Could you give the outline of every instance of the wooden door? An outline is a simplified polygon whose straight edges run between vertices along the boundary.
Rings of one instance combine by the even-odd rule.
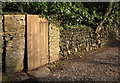
[[[48,63],[48,22],[44,19],[38,17],[40,16],[36,15],[32,15],[28,14],[27,17],[27,55],[28,59],[27,57],[28,61],[27,59],[28,63],[28,70],[31,70],[35,68],[39,67]]]

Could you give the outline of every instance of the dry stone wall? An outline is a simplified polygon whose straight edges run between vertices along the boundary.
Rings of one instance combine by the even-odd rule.
[[[23,68],[24,51],[26,49],[24,49],[25,47],[25,15],[4,15],[4,22],[5,40],[6,48],[5,46],[6,52],[5,50],[6,56],[6,72],[12,72],[10,73],[14,72],[18,72],[22,70]]]
[[[63,29],[59,32],[61,33],[60,38],[60,55],[65,56],[72,55],[79,52],[82,53],[84,53],[91,50],[94,50],[101,47],[108,45],[110,46],[110,45],[114,44],[114,41],[116,41],[116,38],[115,38],[118,34],[118,27],[117,30],[114,26],[114,28],[109,27],[111,28],[105,28],[101,31],[99,36],[96,36],[94,32],[91,28],[87,27],[84,28],[80,27],[78,28],[71,28]]]
[[[49,59],[50,63],[52,63],[58,60],[59,60],[59,50],[60,52],[59,45],[59,38],[60,40],[59,36],[60,32],[59,34],[59,28],[54,24],[50,23],[49,26]]]

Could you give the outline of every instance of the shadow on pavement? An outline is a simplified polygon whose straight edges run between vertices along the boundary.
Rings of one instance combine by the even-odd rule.
[[[36,78],[31,78],[24,80],[17,83],[40,83],[40,81]]]

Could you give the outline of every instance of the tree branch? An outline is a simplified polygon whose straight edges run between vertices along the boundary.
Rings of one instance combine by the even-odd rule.
[[[113,3],[111,1],[109,5],[109,10],[105,13],[104,18],[97,27],[95,33],[98,34],[99,34],[102,28],[102,26],[105,22],[108,16],[111,12]]]

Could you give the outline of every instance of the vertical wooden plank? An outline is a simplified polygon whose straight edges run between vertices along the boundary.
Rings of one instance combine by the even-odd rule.
[[[42,37],[41,42],[41,47],[42,45],[41,51],[42,49],[41,54],[41,64],[43,64],[44,52],[44,32],[43,34],[44,30],[44,27],[42,21],[41,24],[41,39]]]
[[[39,56],[40,60],[39,63],[40,61],[40,65],[43,65],[41,64],[42,58],[42,36],[41,38],[42,32],[41,34],[42,30],[42,25],[39,21],[39,25],[40,33],[39,31],[40,35],[39,38],[40,38],[39,42],[40,41],[39,47],[40,45],[39,50],[40,48],[40,58]]]
[[[40,48],[39,45],[39,33],[38,35],[39,31],[39,20],[38,22],[39,17],[40,16],[36,15],[36,22],[37,20],[36,25],[36,46],[37,50],[36,48],[37,61],[37,66],[41,65],[40,64],[39,59],[40,59],[39,48]]]
[[[44,30],[44,54],[43,63],[44,63],[48,62],[46,60],[46,58],[47,60],[45,51],[46,49],[46,44],[45,43],[46,37],[45,33],[46,35],[45,30],[46,30],[45,23],[46,22],[43,22]]]
[[[32,67],[33,69],[35,65],[35,61],[34,61],[36,56],[35,53],[35,33],[34,20],[34,15],[32,15],[31,24],[32,28],[31,26],[31,33],[32,31],[31,36],[32,36],[31,39],[32,37],[31,42],[32,40],[31,45],[32,46],[31,49],[32,52],[31,57]]]
[[[39,20],[38,22],[39,17],[40,16],[36,15],[36,42],[35,40],[36,44],[36,51],[37,59],[36,57],[37,63],[37,68],[40,64],[39,59],[40,61],[40,56],[39,52],[38,52],[40,47],[39,46],[39,41],[38,43],[39,39],[38,41],[39,37],[39,33],[38,35],[39,31]]]
[[[37,59],[38,58],[37,51],[37,44],[36,40],[37,42],[36,33],[36,29],[39,28],[35,25],[37,25],[37,19],[35,14],[34,17],[34,49],[35,47],[34,52],[35,57],[33,58],[35,58],[34,61],[35,59],[34,63],[35,61],[34,67],[37,67],[38,64],[36,63],[38,62]]]
[[[34,36],[33,31],[33,21],[32,23],[33,19],[33,16],[31,14],[31,33],[30,31],[31,35],[31,42],[30,40],[31,44],[30,42],[31,46],[31,54],[29,56],[29,64],[30,66],[29,67],[33,67],[34,61],[33,63],[33,59],[34,59],[32,55],[34,54],[34,50],[32,49],[34,49],[33,45],[34,47],[33,38],[33,34]],[[30,69],[31,68],[29,68],[29,69]]]
[[[44,56],[42,56],[42,64],[44,64],[45,55],[45,32],[44,34],[45,28],[44,23],[42,21],[43,30],[42,28],[43,32],[42,31],[43,35],[43,48],[44,46],[43,50],[43,54]]]
[[[46,42],[45,44],[46,39],[46,35],[45,31],[46,29],[45,22],[43,22],[44,28],[44,33],[43,31],[44,35],[44,56],[43,60],[44,58],[43,63],[46,63],[47,62],[46,51],[45,53],[46,47]]]
[[[31,50],[31,18],[30,17],[32,16],[28,15],[27,16],[27,45],[28,43],[27,48],[28,52],[27,50],[28,54],[28,67],[30,63],[30,62],[29,58],[30,60]]]
[[[38,25],[38,20],[37,15],[33,15],[32,18],[32,36],[31,34],[32,38],[32,52],[31,56],[33,57],[31,57],[32,61],[31,59],[32,68],[36,68],[40,65],[38,63],[39,61],[38,60],[39,56],[37,52],[38,47],[37,44],[38,46],[37,39],[37,28],[39,28]]]
[[[45,56],[46,60],[48,59],[47,52],[46,53],[47,49],[47,41],[46,43],[47,39],[47,32],[46,34],[47,31],[46,22],[44,23],[45,27],[45,32],[44,30],[45,36],[44,34],[45,38],[45,42],[44,40],[45,44]],[[46,62],[47,62],[48,61],[46,61]]]
[[[32,30],[31,28],[32,33],[31,37],[32,35],[32,53],[31,58],[32,56],[31,60],[33,64],[32,65],[33,69],[34,68],[36,64],[34,63],[37,61],[34,61],[36,56],[35,51],[35,28],[34,24],[35,22],[34,15],[32,15],[32,28],[31,26]]]
[[[40,24],[39,22],[38,33],[38,52],[39,58],[38,62],[39,60],[39,65],[41,65],[41,32],[40,34],[41,31]]]
[[[48,22],[46,22],[46,33],[45,31],[46,35],[46,55],[48,59]]]

